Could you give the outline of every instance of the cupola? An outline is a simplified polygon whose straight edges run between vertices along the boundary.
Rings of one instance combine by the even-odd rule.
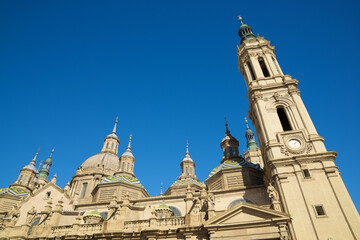
[[[118,173],[124,174],[128,174],[130,176],[134,177],[134,169],[135,159],[132,153],[131,146],[132,136],[130,133],[129,142],[126,151],[124,152],[120,158],[120,164],[119,168]]]
[[[247,129],[245,135],[245,136],[247,140],[247,150],[258,150],[259,148],[255,140],[253,131],[249,128],[248,122],[246,118],[245,121]]]
[[[228,126],[227,120],[225,118],[225,128],[226,126],[225,136],[222,141],[220,145],[223,151],[223,158],[222,162],[228,159],[240,157],[238,147],[239,147],[239,143],[230,133]]]
[[[189,145],[187,141],[186,146],[186,152],[185,156],[180,164],[182,172],[180,177],[179,178],[179,179],[183,179],[192,178],[197,180],[197,178],[195,174],[195,164],[191,157],[190,158],[189,149]]]
[[[101,152],[104,153],[111,153],[117,155],[118,151],[118,148],[120,141],[116,134],[116,129],[118,121],[118,118],[116,118],[116,119],[112,133],[108,135],[107,136],[104,141],[104,144]]]
[[[243,18],[239,16],[238,18],[241,24],[240,29],[239,27],[239,31],[238,33],[241,39],[241,43],[245,40],[251,39],[255,39],[256,37],[252,32],[252,28],[249,26],[243,23],[242,19]]]
[[[52,154],[53,156],[54,149],[53,149],[50,155],[45,161],[41,170],[39,174],[39,179],[41,180],[45,180],[43,181],[48,182],[48,177],[50,168],[52,165]]]

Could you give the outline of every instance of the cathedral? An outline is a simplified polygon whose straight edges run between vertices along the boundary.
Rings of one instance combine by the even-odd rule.
[[[54,149],[42,165],[37,164],[38,151],[29,164],[22,168],[19,175],[9,187],[0,189],[0,239],[89,239],[148,240],[162,239],[223,240],[237,239],[326,240],[360,239],[360,218],[335,164],[336,152],[326,150],[323,137],[319,136],[301,98],[297,80],[288,75],[284,75],[276,58],[275,49],[264,37],[255,36],[249,26],[239,18],[241,25],[239,30],[240,44],[237,48],[238,67],[246,83],[249,106],[248,117],[255,129],[258,142],[246,119],[244,128],[248,151],[239,154],[239,142],[231,133],[225,120],[225,135],[220,144],[223,156],[205,180],[199,180],[196,175],[196,161],[191,158],[188,145],[180,165],[179,178],[159,196],[150,196],[134,172],[135,158],[131,146],[131,135],[125,153],[118,153],[119,139],[116,133],[117,119],[111,133],[105,137],[101,152],[87,159],[79,166],[71,180],[63,189],[56,185],[56,175],[50,177]]]

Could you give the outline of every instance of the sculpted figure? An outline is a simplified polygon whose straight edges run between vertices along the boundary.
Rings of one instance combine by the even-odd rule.
[[[214,207],[215,203],[215,197],[213,193],[210,193],[208,196],[208,200],[207,198],[209,205],[209,207]]]
[[[270,183],[269,184],[267,190],[267,192],[272,203],[275,201],[279,201],[279,195],[274,186]]]
[[[32,207],[27,213],[26,224],[30,224],[34,217],[37,212],[36,211],[36,210],[34,206],[32,206]]]
[[[9,213],[9,217],[11,218],[11,225],[15,225],[17,222],[20,215],[19,207],[18,205],[14,205],[12,209]]]

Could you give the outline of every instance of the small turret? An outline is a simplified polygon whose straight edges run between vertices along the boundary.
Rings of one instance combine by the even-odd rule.
[[[259,148],[254,138],[254,134],[253,131],[249,128],[247,119],[245,117],[245,121],[247,128],[245,135],[245,136],[247,140],[247,150],[258,150]]]
[[[241,24],[240,29],[239,27],[239,31],[238,33],[241,39],[241,43],[245,40],[251,39],[255,39],[256,37],[252,32],[252,28],[249,26],[243,23],[242,19],[243,18],[239,16],[238,18]]]
[[[37,171],[36,168],[36,161],[39,151],[40,150],[38,150],[35,155],[31,162],[27,165],[21,169],[19,176],[17,180],[14,184],[11,185],[11,187],[17,187],[28,190],[28,191],[32,191],[36,184],[34,181],[36,178]]]
[[[108,135],[107,136],[104,141],[104,144],[102,150],[103,153],[111,153],[117,155],[118,153],[118,148],[120,141],[116,134],[116,130],[118,121],[118,118],[116,118],[116,119],[112,133]]]
[[[54,150],[55,149],[53,149],[50,155],[45,161],[41,170],[38,176],[40,180],[42,180],[46,182],[48,182],[49,171],[51,166],[52,166],[52,157]]]
[[[222,162],[228,159],[241,157],[239,153],[238,146],[239,148],[239,143],[230,133],[230,132],[228,128],[228,124],[226,118],[225,119],[225,128],[226,126],[225,136],[222,141],[220,145],[223,151],[223,155],[224,155]]]
[[[182,172],[180,177],[178,178],[180,179],[184,179],[191,178],[197,180],[197,178],[195,174],[195,164],[191,158],[189,152],[189,145],[187,141],[186,146],[186,152],[185,156],[180,165],[181,167]]]
[[[130,134],[128,146],[126,150],[122,155],[120,158],[120,168],[118,172],[122,174],[128,174],[133,177],[134,177],[134,169],[135,159],[132,153],[131,147],[132,135],[133,134]]]
[[[248,122],[246,118],[245,117],[245,121],[247,129],[245,135],[245,136],[247,140],[247,150],[248,151],[244,152],[244,156],[245,160],[254,164],[255,164],[259,165],[262,169],[264,166],[264,165],[260,149],[257,144],[255,140],[253,131],[249,128]]]

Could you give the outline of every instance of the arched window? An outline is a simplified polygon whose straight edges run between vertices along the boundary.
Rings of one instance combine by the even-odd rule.
[[[125,162],[123,162],[122,165],[122,171],[124,171],[125,166]]]
[[[105,212],[101,212],[100,214],[103,219],[106,220],[107,220],[108,214],[108,213],[106,210]]]
[[[233,155],[233,151],[232,147],[229,147],[229,156],[232,157]]]
[[[291,126],[285,111],[284,108],[280,107],[277,108],[277,113],[283,129],[283,131],[288,131],[292,130]]]
[[[127,171],[129,171],[130,165],[130,163],[127,163]]]
[[[249,69],[252,80],[255,80],[256,79],[252,66],[250,62],[247,62],[247,65]]]
[[[29,229],[27,233],[27,235],[30,235],[33,228],[35,226],[39,224],[41,217],[36,217],[38,218],[35,218],[31,224]]]
[[[109,142],[107,142],[106,147],[107,148],[109,148]]]
[[[193,171],[191,166],[190,169],[190,174],[193,174]]]
[[[111,149],[113,149],[114,145],[114,143],[111,144]]]
[[[179,209],[175,207],[171,206],[168,207],[174,212],[173,218],[174,217],[181,217],[181,213]]]
[[[254,204],[253,202],[247,199],[238,199],[234,201],[229,204],[228,209],[229,209],[242,202],[251,203],[249,204]]]
[[[269,77],[270,75],[265,63],[263,58],[261,57],[259,57],[258,60],[263,73],[264,77]]]
[[[86,191],[88,183],[83,183],[81,192],[80,197],[80,198],[84,198],[85,196]]]
[[[26,179],[27,181],[28,176],[26,175],[23,180],[22,185],[25,185],[26,183]]]
[[[186,173],[186,175],[190,175],[188,173],[188,167],[185,167]]]
[[[18,181],[18,183],[20,183],[22,179],[23,175],[20,175],[20,177]]]

